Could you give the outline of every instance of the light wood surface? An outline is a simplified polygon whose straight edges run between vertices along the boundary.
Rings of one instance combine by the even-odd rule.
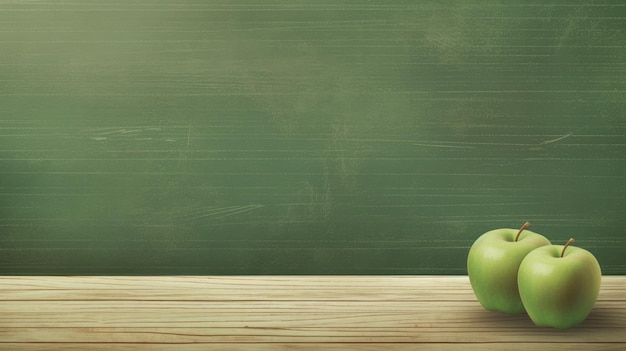
[[[530,349],[571,350],[626,350],[626,276],[604,276],[598,301],[586,321],[576,328],[565,331],[536,327],[526,315],[511,316],[485,311],[476,301],[466,276],[259,276],[51,277],[0,277],[0,350],[265,350],[526,350]]]

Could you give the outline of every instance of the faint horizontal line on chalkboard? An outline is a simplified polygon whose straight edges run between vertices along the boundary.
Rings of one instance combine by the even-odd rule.
[[[0,174],[43,174],[84,175],[200,175],[204,176],[211,175],[247,175],[251,176],[268,175],[284,176],[287,175],[325,175],[340,174],[336,172],[258,172],[254,171],[244,172],[179,172],[175,171],[169,172],[120,172],[98,171],[10,171],[6,172],[0,172]],[[513,174],[491,173],[413,173],[409,172],[405,173],[398,173],[392,172],[388,173],[376,172],[360,172],[352,174],[355,176],[487,176],[510,177],[546,177],[569,178],[615,178],[617,179],[626,178],[626,175],[579,175],[567,173],[563,174],[551,174],[547,175],[535,174]]]
[[[472,223],[504,223],[503,226],[511,226],[511,223],[516,223],[520,221],[520,218],[532,218],[519,215],[503,219],[478,219],[470,218],[459,220],[432,220],[430,219],[420,220],[419,223],[429,224]],[[129,228],[151,228],[180,229],[181,224],[157,224],[153,225],[143,224],[115,224],[99,223],[94,219],[89,221],[80,221],[80,224],[92,228],[100,227],[115,228],[126,230]],[[578,221],[571,219],[567,220],[557,219],[541,219],[541,222],[545,225],[552,223],[558,224],[560,227],[567,226],[571,227],[604,228],[611,227],[606,225],[589,220]],[[0,224],[1,228],[52,228],[56,226],[65,227],[69,224],[75,224],[77,221],[49,221],[40,223],[26,223]],[[217,227],[232,226],[246,227],[261,226],[268,225],[267,221],[249,221],[241,222],[216,223],[212,223],[209,227],[213,228]],[[415,216],[411,216],[397,215],[392,217],[371,215],[374,218],[387,218],[392,221],[405,220],[415,221]],[[292,221],[283,221],[282,225],[311,225],[319,222],[308,220]],[[360,223],[368,223],[361,220]]]
[[[417,246],[407,247],[340,247],[342,248],[322,246],[324,247],[282,247],[278,248],[274,247],[247,247],[243,248],[223,247],[210,247],[206,248],[198,247],[180,247],[154,248],[145,247],[140,249],[144,252],[149,251],[238,251],[305,251],[322,249],[326,251],[348,251],[357,250],[362,251],[374,250],[379,251],[402,250],[426,250],[459,249],[469,249],[469,244],[461,246],[425,246],[421,247]],[[26,249],[31,252],[34,251],[102,251],[105,249],[98,247],[81,247],[71,248],[65,247],[59,248],[55,247],[49,248],[33,248],[31,247]],[[0,247],[0,252],[21,251],[27,250],[24,248],[4,248]],[[137,248],[130,248],[126,246],[115,247],[116,250],[127,250],[132,252],[137,251]]]
[[[158,158],[148,157],[126,158],[49,158],[41,157],[39,158],[0,158],[0,161],[16,161],[39,162],[76,161],[74,162],[97,161],[166,161],[179,162],[181,157]],[[321,157],[259,157],[190,157],[186,156],[183,161],[296,161],[313,160],[322,161],[339,159],[335,156]],[[380,161],[384,160],[393,161],[404,161],[408,160],[413,161],[511,161],[511,158],[489,158],[469,157],[465,158],[461,157],[439,157],[435,158],[413,157],[365,157],[340,157],[341,160],[365,160]],[[626,158],[573,158],[561,157],[557,158],[553,157],[533,157],[531,158],[519,158],[518,161],[625,161]],[[579,144],[582,145],[608,145],[606,144]],[[521,145],[534,146],[536,144],[523,144]],[[24,152],[34,152],[34,150],[28,150]],[[245,152],[241,150],[234,150],[237,152]],[[279,150],[271,150],[271,152],[275,152]],[[578,144],[566,144],[569,145],[580,145]],[[502,144],[505,145],[514,145],[512,144]],[[0,152],[6,152],[1,149]],[[177,152],[175,150],[168,152]]]
[[[28,223],[29,221],[25,219],[24,223],[6,223],[0,224],[0,227],[10,227],[14,228],[33,227],[37,227],[50,228],[54,226],[59,226],[64,227],[70,224],[78,224],[91,228],[102,227],[128,229],[129,228],[153,228],[180,229],[181,224],[139,224],[117,223],[104,223],[94,219],[92,220],[75,220],[69,221],[59,220],[43,221],[43,224]],[[420,223],[434,224],[457,223],[490,223],[497,222],[506,223],[507,226],[520,221],[520,218],[539,218],[536,216],[525,216],[521,214],[513,216],[502,216],[502,219],[495,218],[481,219],[470,217],[459,219],[433,219],[427,216],[399,215],[390,216],[374,215],[367,216],[377,219],[382,217],[397,221],[407,219],[413,222],[418,218]],[[598,228],[610,226],[593,219],[580,219],[574,216],[566,216],[566,219],[541,218],[540,221],[544,226],[550,223],[558,223],[559,226],[583,227],[594,227]],[[212,223],[209,227],[215,227],[227,225],[234,225],[242,227],[261,226],[268,225],[267,221],[239,221],[227,223]],[[291,221],[282,221],[282,225],[292,225],[297,224],[310,225],[319,222],[308,220],[295,220]],[[583,242],[605,242],[604,239],[588,239]],[[44,241],[48,240],[38,240],[28,239],[23,242]],[[137,242],[153,241],[150,237]],[[171,242],[172,240],[162,239],[155,241]],[[353,224],[355,221],[345,220],[345,223]],[[367,221],[359,220],[362,223],[368,223]],[[623,242],[621,241],[608,241],[611,242]],[[88,239],[84,241],[92,241],[94,240]]]
[[[420,94],[430,95],[435,94],[512,94],[529,93],[552,94],[564,94],[581,93],[594,94],[598,93],[605,94],[607,93],[618,94],[626,93],[626,90],[398,90],[388,91],[357,92],[345,91],[341,93],[351,93],[357,95]],[[251,92],[194,93],[95,93],[91,94],[87,93],[0,93],[0,96],[101,96],[120,97],[143,96],[246,96],[260,96],[283,95],[316,95],[316,92],[290,91],[269,93]],[[326,93],[331,94],[331,92]]]
[[[161,39],[107,40],[100,39],[98,40],[31,40],[0,40],[0,43],[23,44],[33,43],[42,44],[65,44],[70,43],[101,44],[105,43],[120,44],[151,43],[196,43],[219,42],[233,42],[233,39]],[[343,44],[330,45],[328,40],[312,41],[308,40],[288,39],[284,40],[278,39],[271,40],[265,39],[260,40],[252,39],[247,40],[236,40],[239,42],[245,42],[249,41],[257,43],[281,43],[302,42],[307,43],[307,47],[316,48],[425,48],[432,48],[433,44],[408,44],[404,43],[392,44],[358,44],[354,42]],[[592,44],[586,45],[518,45],[510,44],[504,45],[482,44],[468,45],[466,47],[487,48],[485,49],[498,48],[587,48],[626,48],[626,45],[596,45]],[[251,28],[242,31],[248,31],[277,30],[281,28]],[[514,55],[467,54],[463,56],[520,56]],[[550,56],[553,54],[524,54],[522,56]],[[422,53],[417,56],[428,56],[439,57],[435,54],[426,54]],[[283,28],[293,30],[303,27]],[[598,57],[606,57],[606,55],[591,55]],[[227,32],[238,31],[236,30],[223,30]],[[308,27],[313,30],[320,27]],[[318,42],[322,44],[314,44]]]
[[[550,140],[537,143],[507,143],[485,142],[460,142],[428,141],[424,142],[401,140],[343,139],[342,142],[358,142],[362,143],[373,142],[393,144],[406,144],[407,146],[445,148],[475,148],[469,145],[501,146],[539,147],[554,142]],[[563,142],[558,144],[562,146],[624,146],[626,143],[571,143]],[[276,139],[270,138],[219,137],[211,140],[246,140],[269,141],[276,141]],[[292,140],[303,141],[331,141],[336,140],[331,138],[306,138],[282,138],[281,141]],[[49,135],[22,135],[8,134],[6,135],[0,135],[0,137],[26,137],[41,138]],[[309,152],[316,152],[320,153],[338,151],[334,149],[328,149],[326,150],[312,150]],[[208,158],[191,157],[188,159],[210,160],[219,158]],[[229,152],[243,152],[246,150],[233,149]],[[84,138],[66,136],[66,139],[82,139]],[[133,138],[126,140],[137,141],[144,141],[144,139],[137,139]],[[171,153],[182,151],[174,148],[169,151]],[[268,150],[268,152],[282,152],[279,149],[275,150]],[[187,153],[199,153],[196,151],[184,151]],[[316,157],[320,159],[332,158],[334,157]],[[230,157],[223,157],[219,159],[233,159]],[[94,140],[101,143],[104,140]],[[32,152],[36,150],[28,150],[25,152]],[[366,160],[370,157],[362,157]],[[43,158],[36,158],[37,161]],[[208,151],[214,153],[218,151]],[[558,138],[556,141],[562,140]],[[310,159],[308,156],[304,158]]]
[[[444,243],[454,242],[457,243],[471,243],[475,240],[474,238],[462,239],[430,239],[392,240],[372,240],[366,239],[352,240],[302,239],[250,239],[185,239],[184,242],[211,242],[234,243],[262,242],[263,243],[309,243],[313,242],[319,244],[325,243],[330,244],[381,243],[385,244],[396,243],[421,243],[425,242]],[[69,243],[82,242],[80,243],[95,242],[114,242],[117,240],[108,240],[89,238],[83,239],[79,238],[73,239],[61,239],[57,240],[48,238],[36,239],[28,238],[30,239],[3,239],[2,242],[21,242],[25,243],[42,242]],[[154,238],[134,239],[130,238],[123,241],[126,242],[141,243],[146,241],[155,242],[160,242],[171,243],[173,239],[162,239]],[[603,238],[601,239],[595,239],[579,240],[586,242],[605,242],[605,239],[610,240],[607,242],[624,242],[626,239],[622,240],[611,240],[611,238]]]
[[[34,6],[80,6],[85,7],[94,6],[116,6],[144,8],[146,6],[150,6],[167,8],[176,7],[185,7],[194,9],[198,9],[206,7],[215,8],[235,9],[240,8],[269,8],[273,9],[278,7],[283,8],[309,9],[322,8],[326,9],[341,8],[354,8],[358,9],[365,8],[398,9],[406,11],[407,5],[360,3],[351,4],[305,3],[294,4],[290,3],[244,3],[240,4],[234,3],[229,4],[215,3],[173,3],[139,2],[135,3],[115,2],[103,2],[88,3],[76,1],[72,2],[42,2],[24,3],[21,5]],[[560,3],[550,2],[545,4],[539,3],[498,3],[498,8],[535,7],[549,7],[547,8],[570,7],[584,8],[591,7],[624,7],[626,5],[617,3]],[[417,2],[408,8],[412,9],[432,9],[432,4],[428,2],[421,3]],[[462,4],[464,8],[483,8],[486,6],[482,3],[469,3]],[[19,5],[20,1],[4,1],[0,5]]]
[[[387,193],[379,196],[382,198],[467,198],[471,199],[476,198],[511,198],[513,196],[509,194],[391,194]],[[80,193],[0,193],[0,196],[46,197],[47,196],[87,197],[109,195],[111,190],[124,190],[124,188],[113,188],[106,192]],[[560,191],[556,190],[552,191],[542,189],[542,195],[515,194],[514,198],[526,198],[530,199],[537,198],[553,198],[554,193],[574,193],[570,190]],[[298,190],[291,193],[286,193],[264,192],[258,194],[266,197],[293,197],[303,195]],[[595,195],[584,195],[585,199],[626,199],[626,196],[612,195]],[[9,209],[38,209],[46,207],[44,206],[0,206],[0,208]],[[326,202],[312,202],[308,202],[281,204],[275,206],[294,205],[301,205],[324,204]],[[333,197],[340,197],[352,198],[356,195],[352,193],[333,193]],[[193,187],[176,187],[177,190],[184,189],[196,189],[200,191],[208,191],[213,190]],[[487,191],[490,189],[480,188],[467,188],[458,190],[462,192],[469,189]],[[144,187],[140,188],[144,190],[154,189],[163,190],[163,187]],[[425,190],[441,190],[437,188],[425,188]],[[221,190],[232,188],[226,187],[216,187]],[[248,188],[248,190],[257,190],[254,188]],[[240,189],[242,188],[233,187],[232,189]],[[522,192],[525,190],[515,189]],[[507,189],[496,189],[502,191]],[[18,218],[13,220],[23,220]],[[0,221],[5,219],[0,218]],[[409,188],[408,190],[414,190]]]
[[[491,203],[476,203],[454,204],[405,204],[385,205],[381,204],[375,205],[354,205],[355,208],[407,208],[430,207],[464,207],[487,206],[504,206],[531,205],[540,204],[544,202],[513,202],[509,203],[503,202],[498,202],[497,204]]]
[[[137,7],[151,6],[167,8],[174,7],[201,8],[205,7],[234,9],[239,8],[303,8],[307,9],[318,8],[330,9],[335,8],[367,8],[398,9],[407,10],[407,5],[363,3],[345,4],[317,3],[249,3],[184,3],[131,2],[109,2],[103,1],[99,2],[87,3],[78,1],[68,2],[41,1],[41,2],[24,3],[24,5],[33,6],[81,6],[85,7],[92,6],[114,6]],[[617,3],[569,3],[549,2],[547,3],[497,3],[498,8],[503,7],[546,7],[551,8],[566,7],[622,7],[626,5]],[[432,2],[417,2],[412,4],[409,8],[416,9],[432,9]],[[481,8],[485,7],[484,3],[470,3],[463,4],[464,9],[472,7]],[[19,5],[20,1],[3,1],[0,5]]]
[[[99,12],[206,12],[281,12],[307,11],[330,12],[348,11],[393,12],[422,11],[423,7],[408,8],[404,6],[382,5],[369,5],[359,4],[354,6],[338,5],[292,5],[282,4],[276,5],[272,4],[264,5],[247,5],[235,6],[231,5],[223,6],[213,6],[209,5],[204,7],[179,5],[179,7],[163,6],[159,8],[150,8],[142,4],[138,4],[132,7],[127,6],[115,8],[104,6],[122,6],[126,4],[89,4],[93,8],[89,8],[83,4],[74,4],[75,8],[59,8],[63,5],[69,6],[73,4],[42,4],[32,4],[42,8],[7,8],[5,4],[0,4],[0,11],[5,12]],[[468,19],[497,19],[520,20],[575,20],[579,21],[606,20],[618,20],[626,17],[594,16],[561,17],[541,16],[464,16]],[[587,5],[578,5],[583,10]]]
[[[247,243],[254,244],[258,243],[269,244],[283,243],[295,244],[304,243],[327,244],[354,244],[358,243],[367,244],[381,244],[402,243],[400,244],[431,242],[444,243],[453,242],[471,244],[474,239],[460,240],[448,240],[444,239],[440,240],[355,240],[268,240],[241,239],[229,240],[219,240],[185,239],[184,243],[215,243],[232,244]],[[98,242],[109,243],[116,243],[116,240],[100,240],[88,239],[66,240],[42,239],[12,240],[2,240],[3,242],[20,243],[54,243],[58,244],[67,243],[94,243]],[[143,239],[130,239],[122,241],[125,243],[143,243],[147,241],[163,243],[171,243],[172,239],[158,239],[147,238]],[[232,247],[236,249],[241,247]],[[585,242],[589,242],[587,239]]]
[[[131,267],[134,268],[138,268],[137,271],[152,271],[154,275],[155,270],[171,268],[179,272],[187,268],[196,268],[201,269],[206,272],[207,271],[221,270],[238,271],[246,270],[246,268],[236,267],[235,268],[231,265],[221,267],[212,266],[209,268],[205,265],[177,265],[173,266],[167,265],[154,265],[152,264],[148,267]],[[1,267],[30,268],[70,268],[74,271],[76,271],[76,265],[69,264],[65,265],[31,264],[2,264]],[[127,270],[132,266],[128,265],[106,265],[93,264],[85,267],[90,267],[97,268],[98,272],[108,268],[123,268]],[[422,266],[418,268],[429,271],[433,270],[450,271],[462,271],[466,272],[466,268],[434,267],[424,267]],[[356,270],[371,271],[372,267],[350,267],[351,271]],[[406,268],[389,267],[392,269],[414,271],[419,269],[414,267]],[[64,273],[55,269],[55,274],[62,274]],[[90,275],[94,274],[93,270],[88,270]],[[129,272],[125,271],[125,275],[129,276]]]
[[[554,73],[552,68],[547,69],[543,67],[551,67],[555,66],[560,67],[574,66],[578,67],[582,64],[569,62],[557,63],[544,62],[540,63],[526,62],[464,62],[462,66],[487,66],[492,68],[503,67],[508,69],[503,71],[519,72],[519,70],[510,68],[517,66],[532,67],[533,71],[527,73],[547,72]],[[608,62],[585,62],[586,72],[622,72],[626,63],[618,62],[606,63]],[[442,62],[429,62],[407,63],[396,62],[388,64],[388,67],[397,66],[408,66],[412,67],[421,66],[441,66]],[[36,63],[20,62],[18,63],[0,63],[0,66],[48,66],[59,67],[58,63]],[[358,55],[337,55],[340,56],[356,56],[379,57],[412,57],[416,55],[400,54],[368,54]],[[146,66],[150,65],[162,67],[164,62],[136,62],[131,61],[128,63]],[[98,65],[109,65],[111,62],[92,62],[82,65],[77,63],[76,66],[83,66],[92,67]],[[350,65],[355,66],[366,65],[351,61]],[[458,71],[458,69],[452,69],[448,68],[445,72],[451,72]],[[599,67],[594,69],[590,67]]]
[[[510,194],[384,194],[379,197],[386,198],[471,198],[511,198]],[[91,197],[96,196],[109,195],[111,191],[107,192],[83,193],[0,193],[0,196],[42,197],[50,196],[55,197]],[[587,195],[585,199],[626,199],[626,196],[610,195]],[[298,196],[302,194],[298,192],[290,193],[274,193],[261,193],[265,197],[279,197]],[[551,198],[553,193],[538,195],[515,195],[515,198]],[[275,206],[296,205],[302,205],[323,204],[326,202],[310,202],[290,203],[284,203],[278,204]],[[346,197],[350,198],[356,195],[349,193],[338,194],[333,193],[333,197]],[[10,208],[14,209],[23,208],[39,208],[41,207],[9,206],[1,206],[0,208]],[[164,189],[161,187],[154,187],[154,189]],[[10,220],[7,218],[0,218],[0,220]],[[22,220],[20,219],[9,219],[12,220]]]
[[[308,136],[295,137],[276,132],[266,133],[260,138],[258,131],[252,132],[237,132],[228,130],[220,131],[205,132],[201,130],[209,130],[217,128],[239,128],[247,130],[255,129],[265,124],[238,125],[235,121],[233,125],[211,125],[171,126],[160,128],[140,127],[134,130],[111,128],[102,128],[102,130],[85,130],[73,131],[66,127],[46,127],[42,126],[36,127],[22,126],[0,127],[0,131],[19,131],[0,136],[24,136],[41,137],[54,136],[90,139],[94,137],[122,137],[138,139],[141,133],[149,132],[155,138],[187,138],[189,134],[189,128],[193,128],[193,138],[208,137],[215,139],[237,139],[246,138],[280,140],[336,140],[337,136],[332,133],[319,132]],[[347,137],[340,139],[347,141],[399,142],[412,143],[418,142],[433,143],[464,143],[462,142],[435,140],[420,140],[416,135],[414,139],[401,138],[401,135],[386,134],[378,134],[378,138],[366,134],[359,138]],[[480,137],[559,137],[564,133],[553,133],[530,134],[520,133],[465,133],[429,133],[430,137],[439,138],[447,136]],[[569,133],[579,138],[598,137],[625,137],[625,134],[608,133],[600,134],[584,134],[578,132],[591,127],[585,125]],[[497,128],[512,127],[503,125],[479,126],[460,123],[439,124],[466,127],[486,127]],[[540,129],[571,128],[570,124],[560,126],[550,126],[536,127]],[[602,128],[626,128],[626,125],[609,125]],[[512,126],[517,129],[524,128],[534,130],[534,126]],[[250,151],[263,150],[265,149],[248,149]],[[25,131],[34,131],[29,134]],[[210,152],[214,149],[205,149]],[[141,150],[149,152],[154,150]]]
[[[274,3],[222,4],[186,4],[174,3],[170,4],[148,3],[129,3],[119,2],[109,3],[105,2],[95,3],[87,3],[73,2],[69,3],[57,2],[25,3],[15,2],[17,3],[0,3],[0,10],[5,11],[47,11],[51,10],[63,12],[106,11],[134,11],[159,12],[163,11],[184,12],[262,12],[269,11],[273,12],[280,11],[358,11],[411,12],[428,10],[432,9],[432,5],[415,3],[411,6],[392,4],[367,4],[363,3],[345,4],[317,4],[313,3],[307,4]],[[585,8],[607,8],[621,7],[620,4],[500,4],[504,8],[564,7]],[[595,19],[604,17],[579,16],[575,17],[516,16],[471,16],[467,18],[480,18],[529,19]],[[469,3],[462,5],[467,8],[484,8],[484,4],[473,4]],[[21,7],[7,7],[21,5]],[[606,17],[610,19],[619,17]]]
[[[378,157],[374,156],[370,157],[365,156],[363,157],[340,157],[341,160],[369,160],[378,161],[382,160],[397,161],[409,160],[414,161],[511,161],[511,158],[504,157],[500,158],[494,157],[413,157]],[[180,157],[163,157],[109,158],[64,158],[31,157],[27,158],[0,158],[0,161],[32,161],[36,162],[47,161],[75,161],[79,162],[90,161],[170,161],[177,162],[181,160]],[[335,160],[339,158],[335,156],[321,157],[312,156],[292,157],[287,156],[283,157],[235,157],[231,156],[219,157],[190,157],[188,156],[183,159],[186,161],[274,161],[325,160]],[[626,158],[606,158],[602,157],[596,158],[564,157],[528,157],[516,159],[519,161],[625,161]],[[261,152],[274,153],[303,153],[308,152],[305,150],[265,150]],[[212,150],[203,152],[217,153],[238,153],[249,152],[252,150]],[[172,150],[154,151],[126,151],[129,153],[173,153],[179,151],[172,148]],[[49,150],[0,150],[0,152],[8,152],[12,153],[27,152],[49,152]],[[307,150],[312,153],[320,153],[325,152],[318,150]],[[204,153],[197,150],[195,151],[184,151],[187,153]],[[531,147],[537,144],[520,144]],[[608,145],[606,144],[580,144],[583,145]],[[116,153],[125,151],[108,151]]]
[[[342,40],[335,40],[336,44],[328,44],[334,42],[329,40],[317,41],[292,39],[282,40],[261,40],[247,39],[236,41],[243,44],[253,43],[260,44],[275,44],[281,46],[288,44],[306,44],[308,48],[327,48],[331,49],[346,48],[354,49],[363,48],[391,48],[406,49],[433,48],[432,43],[421,44],[421,42],[407,43],[397,43],[397,40],[356,41],[346,42]],[[30,40],[0,40],[4,44],[122,44],[135,44],[140,43],[149,44],[199,43],[215,43],[226,44],[234,40],[216,39],[137,39],[115,40],[111,39],[87,40],[44,40],[32,39]],[[466,44],[465,48],[504,49],[514,49],[543,48],[548,49],[575,48],[586,49],[601,48],[624,49],[626,45],[562,45],[557,47],[553,45],[493,45],[479,43],[473,44]],[[463,57],[490,56],[554,56],[553,52],[545,53],[502,54],[472,53],[463,53]],[[183,51],[190,53],[197,52],[213,52],[227,50],[228,46],[213,46]],[[436,54],[427,52],[414,53],[407,53],[387,54],[395,56],[438,57]],[[606,52],[604,55],[591,52],[587,52],[577,55],[587,57],[607,57]],[[155,52],[172,53],[182,51],[170,49]],[[147,49],[136,53],[152,53],[156,51]],[[111,62],[95,61],[104,64],[111,64]],[[92,63],[85,62],[78,66],[84,66]],[[159,61],[146,61],[153,65]],[[250,29],[256,32],[263,29]],[[45,62],[41,65],[52,65]],[[14,65],[19,63],[4,63]],[[534,38],[538,41],[543,38]],[[130,62],[134,62],[131,58]]]
[[[354,21],[333,21],[331,26],[326,22],[273,21],[263,22],[256,22],[248,21],[247,25],[257,24],[265,26],[240,29],[231,28],[217,29],[197,29],[179,30],[147,29],[119,30],[111,29],[103,30],[51,29],[2,29],[0,33],[63,33],[120,34],[124,33],[161,34],[196,34],[271,31],[298,30],[305,29],[319,31],[335,31],[340,30],[346,32],[350,30],[384,32],[407,32],[415,29],[415,23],[404,23],[398,22],[390,23],[378,21],[363,21],[362,23]],[[404,40],[395,38],[361,38],[352,40],[342,39],[268,39],[238,38],[237,42],[253,41],[257,43],[312,43],[321,42],[325,43],[334,42],[395,42],[402,43],[401,47],[417,47]],[[507,36],[503,35],[485,36],[484,29],[472,28],[464,28],[464,33],[477,32],[477,36],[466,36],[465,39],[483,41],[491,39],[500,40],[517,40],[520,36]],[[519,32],[560,33],[560,28],[548,29],[518,28],[503,27],[499,28],[494,26],[493,31]],[[573,29],[571,33],[609,33],[607,29]],[[232,39],[222,38],[204,38],[203,41],[210,42],[232,42]],[[552,41],[556,38],[552,36],[532,36],[530,39]],[[560,48],[573,46],[551,44],[531,47],[549,47]],[[210,22],[214,24],[236,25],[239,23],[230,21],[231,22]],[[288,24],[293,26],[287,27],[270,26],[274,24]],[[200,48],[186,50],[190,52],[197,52],[203,50]],[[520,47],[515,45],[498,45],[498,47]],[[594,47],[580,44],[581,48]],[[160,52],[172,52],[173,50],[164,50]],[[413,43],[422,42],[414,39]],[[483,47],[496,47],[486,45]],[[612,32],[621,32],[613,30]],[[389,28],[392,24],[393,28]]]

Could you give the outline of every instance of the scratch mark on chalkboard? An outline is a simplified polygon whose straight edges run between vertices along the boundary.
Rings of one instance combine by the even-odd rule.
[[[463,146],[455,145],[443,144],[417,143],[413,143],[413,145],[418,146],[430,147],[447,148],[469,149],[474,149],[477,147],[471,146]]]
[[[122,134],[126,134],[130,133],[137,132],[137,130],[130,130],[123,128],[121,129],[105,132],[97,133],[97,135],[105,135]]]
[[[187,129],[186,146],[184,150],[180,150],[179,154],[177,167],[177,171],[180,171],[182,163],[183,163],[184,159],[186,159],[186,153],[189,152],[189,148],[191,139],[192,128],[191,121],[190,121]]]
[[[191,123],[188,128],[187,141],[187,146],[190,146],[191,134],[191,128],[192,130]]]
[[[94,137],[91,139],[100,138],[105,138],[108,136],[134,134],[151,131],[160,131],[160,128],[153,127],[137,128],[133,129],[123,128],[117,127],[119,128],[101,128],[91,129],[83,131],[85,133],[91,133]]]
[[[583,129],[587,127],[587,125],[584,126],[576,130],[564,135],[554,139],[542,141],[539,145],[544,145],[557,142],[565,139],[573,135]]]
[[[218,207],[214,208],[204,209],[198,211],[194,211],[184,216],[188,220],[194,220],[198,219],[211,217],[218,218],[222,218],[226,217],[240,214],[245,213],[265,206],[258,204],[252,204],[254,205],[234,206]]]
[[[549,140],[544,141],[539,144],[540,145],[545,145],[551,143],[557,142],[573,135],[574,133],[575,132],[571,132],[567,134],[557,138]]]

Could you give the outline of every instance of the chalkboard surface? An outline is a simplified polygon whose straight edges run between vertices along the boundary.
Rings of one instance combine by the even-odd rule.
[[[528,220],[534,230],[561,244],[571,237],[596,255],[605,274],[626,274],[626,164],[626,4],[622,1],[410,1],[288,0],[202,1],[198,0],[76,1],[0,1],[0,274],[464,274],[469,245],[483,232],[497,227],[518,227]]]

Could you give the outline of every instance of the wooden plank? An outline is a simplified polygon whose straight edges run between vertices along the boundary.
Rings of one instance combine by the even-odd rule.
[[[527,321],[526,317],[489,314],[477,309],[477,302],[462,302],[458,303],[439,301],[406,303],[386,302],[334,302],[304,301],[292,302],[288,301],[272,302],[257,301],[243,302],[182,302],[100,301],[96,303],[87,301],[68,302],[64,301],[43,302],[35,301],[27,304],[1,303],[0,327],[24,327],[54,328],[60,325],[70,328],[79,328],[85,325],[103,328],[112,327],[135,328],[149,325],[156,328],[180,328],[195,324],[205,328],[274,328],[284,325],[295,328],[343,327],[347,323],[358,327],[367,326],[374,320],[380,327],[397,329],[418,327],[437,328],[466,328],[476,324],[484,328],[501,327],[502,322],[524,328]],[[626,323],[624,302],[610,302],[600,301],[588,318],[591,327],[613,328]],[[445,307],[445,315],[440,315]],[[160,318],[167,315],[167,319]]]
[[[275,327],[248,327],[244,325],[237,327],[206,327],[156,328],[152,327],[134,328],[94,328],[90,327],[78,328],[53,327],[49,328],[0,328],[4,342],[21,343],[65,343],[69,342],[88,343],[153,343],[157,344],[218,343],[248,344],[253,343],[367,343],[371,342],[388,343],[463,343],[467,344],[482,343],[559,343],[600,342],[621,343],[626,346],[626,338],[623,334],[624,327],[614,328],[601,327],[597,328],[588,327],[579,329],[574,336],[571,331],[540,330],[529,324],[520,330],[513,327],[501,328],[494,326],[487,328],[432,328],[416,326],[412,328],[394,328],[393,326],[369,327],[352,326],[348,320],[343,327],[330,327],[292,328],[284,325]],[[480,319],[474,319],[472,323],[480,323]],[[520,323],[503,324],[519,326]]]
[[[7,349],[18,351],[80,351],[87,350],[100,351],[105,350],[128,351],[212,351],[235,350],[260,351],[273,350],[306,351],[334,350],[341,351],[355,350],[360,351],[378,351],[382,350],[393,351],[417,350],[424,351],[461,351],[474,350],[497,351],[503,350],[512,351],[527,351],[537,347],[545,346],[545,344],[538,344],[534,345],[514,343],[478,343],[470,345],[466,344],[444,343],[421,343],[417,344],[403,343],[314,343],[307,344],[301,343],[244,344],[202,344],[154,344],[150,343],[140,344],[133,343],[129,344],[118,343],[105,345],[90,343],[25,344],[13,343],[4,344]],[[623,344],[607,343],[556,343],[548,345],[550,350],[557,351],[583,350],[590,351],[623,351]]]
[[[565,331],[537,327],[524,315],[512,316],[485,311],[474,298],[466,276],[323,276],[241,276],[237,277],[0,277],[0,349],[23,350],[104,350],[209,350],[232,349],[267,350],[271,349],[298,350],[328,349],[343,350],[413,349],[440,350],[517,350],[548,347],[554,350],[621,350],[626,344],[626,276],[604,276],[598,303],[585,322],[574,329]]]
[[[116,300],[174,300],[178,301],[191,300],[293,300],[384,300],[427,301],[440,300],[444,295],[446,300],[475,300],[473,292],[467,288],[469,284],[467,276],[376,276],[308,276],[304,279],[294,276],[159,276],[149,277],[117,276],[88,276],[82,277],[26,276],[4,277],[0,276],[0,300],[65,300],[74,301],[78,299],[99,300],[107,300],[114,296]],[[602,283],[602,300],[626,300],[623,287],[626,283],[618,276],[604,276]]]

